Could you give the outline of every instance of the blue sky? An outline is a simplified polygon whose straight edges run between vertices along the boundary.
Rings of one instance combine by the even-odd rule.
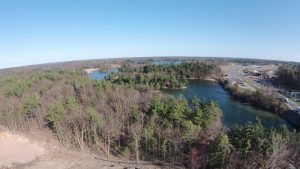
[[[205,56],[259,58],[295,61],[300,62],[300,0],[208,0],[204,1],[198,0],[46,0],[0,0],[0,68],[50,62],[87,59],[119,57],[158,56]]]

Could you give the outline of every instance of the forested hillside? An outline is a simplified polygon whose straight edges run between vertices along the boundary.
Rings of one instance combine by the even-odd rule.
[[[5,126],[12,130],[27,132],[34,128],[45,132],[49,131],[65,146],[72,149],[87,149],[105,156],[109,158],[113,157],[121,157],[137,161],[141,160],[152,161],[158,164],[164,164],[184,166],[190,168],[262,168],[281,167],[291,164],[299,167],[299,151],[300,138],[299,133],[289,132],[284,126],[281,130],[266,129],[258,123],[235,127],[228,132],[222,130],[222,111],[215,101],[208,101],[197,98],[190,100],[183,98],[174,98],[163,93],[155,90],[155,82],[159,84],[159,88],[164,87],[169,87],[163,79],[155,81],[156,77],[172,77],[176,80],[187,78],[204,78],[213,74],[217,67],[200,63],[189,63],[180,65],[132,67],[124,66],[119,73],[113,75],[107,80],[92,80],[80,69],[72,71],[63,70],[39,71],[20,76],[7,77],[0,79],[0,124]],[[126,72],[131,77],[127,82],[120,76],[127,76]],[[142,74],[146,80],[138,80]]]
[[[112,153],[115,156],[120,154],[128,158],[132,157],[138,161],[140,158],[144,160],[155,160],[169,162],[173,162],[182,165],[187,157],[187,154],[192,143],[196,141],[200,132],[210,129],[217,120],[220,124],[221,111],[216,103],[212,101],[209,102],[205,101],[195,100],[193,110],[189,106],[189,102],[183,98],[179,98],[175,99],[160,93],[156,93],[150,88],[141,90],[137,90],[129,86],[114,84],[109,81],[101,80],[97,81],[91,80],[81,71],[61,71],[39,72],[17,77],[9,77],[1,80],[0,99],[1,114],[0,116],[1,124],[13,130],[21,131],[25,132],[32,128],[46,129],[50,129],[55,135],[61,143],[67,146],[82,149],[90,149],[96,152],[104,151],[109,158]]]

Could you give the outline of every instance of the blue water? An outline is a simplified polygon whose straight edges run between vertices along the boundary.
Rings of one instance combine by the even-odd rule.
[[[108,71],[103,71],[97,70],[93,71],[87,75],[92,79],[97,80],[99,80],[104,79],[108,76],[110,72],[118,72],[118,68],[114,68]]]
[[[247,121],[256,122],[256,119],[259,118],[263,126],[270,127],[274,127],[278,128],[282,124],[288,125],[286,126],[291,129],[291,126],[287,122],[271,112],[267,111],[254,107],[250,105],[244,104],[239,101],[235,99],[216,82],[200,80],[191,80],[189,84],[186,89],[164,89],[163,91],[175,96],[179,96],[182,95],[187,98],[192,99],[195,95],[199,98],[204,98],[207,100],[216,100],[220,106],[223,112],[223,122],[226,126],[231,127],[235,124],[243,124],[247,122]]]

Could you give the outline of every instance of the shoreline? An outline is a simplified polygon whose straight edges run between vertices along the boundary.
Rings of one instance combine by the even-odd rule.
[[[217,82],[220,81],[214,78],[185,78],[188,80],[203,80],[208,81]],[[179,78],[182,79],[184,78]]]
[[[94,71],[96,71],[100,69],[98,68],[87,68],[89,69],[84,69],[84,71],[88,74]]]
[[[267,108],[262,105],[258,104],[255,104],[254,101],[245,100],[244,95],[242,95],[234,94],[232,90],[230,89],[229,84],[224,81],[219,81],[219,83],[222,87],[225,90],[234,98],[240,101],[255,107],[257,107],[267,111],[269,111],[273,114],[277,116],[286,121],[289,125],[297,130],[300,130],[300,123],[299,125],[300,119],[300,115],[296,117],[294,112],[293,114],[291,110],[286,110],[282,112],[279,111],[273,108]]]
[[[174,88],[162,87],[162,89],[166,89],[177,90],[186,89],[187,87],[188,86],[184,86],[179,88]]]
[[[203,80],[215,82],[217,82],[219,81],[213,78],[204,78]]]

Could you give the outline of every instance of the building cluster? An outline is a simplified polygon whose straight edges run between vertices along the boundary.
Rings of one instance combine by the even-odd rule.
[[[273,70],[265,71],[259,71],[255,69],[251,69],[247,68],[249,69],[244,69],[242,75],[244,76],[248,76],[256,78],[260,78],[271,79],[271,78],[275,77],[275,72]]]

